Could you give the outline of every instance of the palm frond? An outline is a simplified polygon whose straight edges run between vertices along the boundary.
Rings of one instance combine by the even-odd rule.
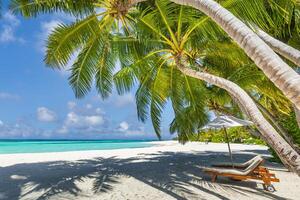
[[[113,76],[114,71],[117,61],[117,55],[111,43],[111,39],[107,38],[106,38],[103,46],[97,57],[98,63],[97,61],[96,75],[95,73],[96,85],[97,91],[99,92],[102,97],[102,98],[106,98],[111,94],[113,86]]]
[[[92,15],[84,19],[76,22],[69,25],[64,24],[60,24],[50,35],[47,42],[47,51],[45,61],[49,66],[54,67],[61,68],[67,65],[72,55],[86,43],[90,37],[97,35],[99,31],[96,27],[98,26],[98,20],[96,15]]]
[[[73,65],[71,69],[71,75],[69,79],[70,84],[74,90],[75,96],[79,98],[84,96],[86,93],[90,91],[92,84],[93,80],[93,76],[98,66],[98,58],[99,54],[103,51],[103,41],[101,37],[96,37],[91,38],[85,45],[79,54],[76,61]]]
[[[94,7],[93,3],[97,1],[95,0],[80,0],[78,1],[70,0],[19,0],[12,0],[10,3],[10,7],[13,12],[22,14],[25,17],[36,17],[37,15],[50,13],[57,12],[61,12],[73,15],[74,16],[79,16],[77,17],[85,16],[94,12]]]

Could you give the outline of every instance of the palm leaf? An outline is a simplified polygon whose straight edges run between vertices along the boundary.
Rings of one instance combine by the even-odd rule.
[[[103,41],[101,37],[97,36],[95,36],[89,40],[79,54],[76,61],[73,65],[71,69],[71,75],[69,79],[70,84],[74,90],[75,96],[79,98],[84,96],[86,93],[90,91],[92,84],[93,80],[93,76],[98,66],[98,59],[99,55],[103,50]]]
[[[10,4],[10,7],[13,12],[22,14],[25,17],[35,17],[40,14],[50,13],[57,12],[62,12],[70,14],[74,16],[85,16],[94,12],[94,7],[93,2],[94,4],[95,0],[79,0],[77,1],[71,0],[20,0],[12,0]]]
[[[67,65],[72,55],[80,48],[84,45],[90,37],[97,34],[100,31],[94,28],[98,26],[98,20],[95,14],[79,21],[69,25],[61,24],[52,32],[48,39],[47,46],[47,51],[45,61],[49,66],[61,68]]]

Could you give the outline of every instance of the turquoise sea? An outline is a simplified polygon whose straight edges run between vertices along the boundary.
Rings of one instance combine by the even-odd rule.
[[[131,140],[0,140],[0,154],[30,153],[54,152],[78,151],[93,150],[108,150],[115,149],[134,148],[138,148],[149,147],[153,145],[149,141]]]

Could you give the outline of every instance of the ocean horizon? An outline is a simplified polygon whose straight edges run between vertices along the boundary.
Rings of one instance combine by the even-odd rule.
[[[38,153],[59,152],[78,151],[101,150],[125,149],[128,148],[141,148],[153,146],[150,142],[156,140],[125,140],[127,139],[122,140],[118,139],[106,140],[95,140],[63,139],[51,139],[47,140],[41,139],[0,139],[0,154],[8,154],[31,153]]]

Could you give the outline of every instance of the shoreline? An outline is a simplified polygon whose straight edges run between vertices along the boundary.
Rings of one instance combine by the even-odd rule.
[[[126,158],[138,156],[138,154],[145,152],[149,153],[153,153],[159,151],[164,151],[167,146],[170,151],[179,152],[189,152],[192,148],[196,151],[210,150],[211,151],[228,153],[227,144],[225,143],[210,143],[206,144],[202,142],[190,142],[186,144],[182,145],[176,141],[156,141],[146,142],[154,145],[150,147],[126,148],[117,149],[93,150],[70,151],[58,152],[52,152],[30,153],[20,153],[4,154],[0,154],[0,167],[4,167],[17,164],[26,163],[44,162],[51,161],[73,161],[85,159],[91,159],[99,157],[107,158],[110,157]],[[266,150],[269,148],[263,145],[241,144],[237,144],[233,143],[229,145],[231,145],[232,151],[238,150],[249,149],[247,150],[255,149]],[[265,156],[269,156],[266,153]]]

